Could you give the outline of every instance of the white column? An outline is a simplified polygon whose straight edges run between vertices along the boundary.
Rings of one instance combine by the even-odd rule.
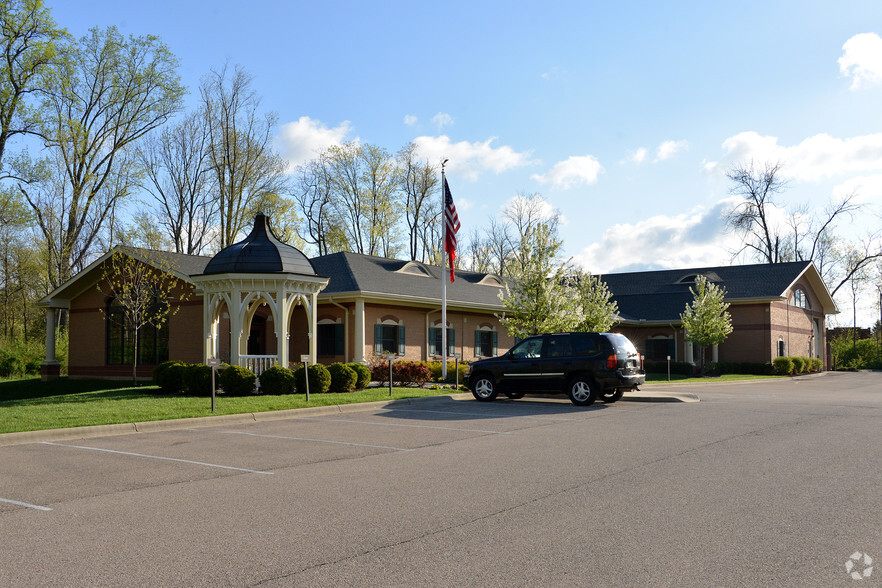
[[[317,358],[317,292],[313,292],[310,296],[309,323],[309,344],[310,364],[315,365]]]
[[[693,365],[694,365],[693,344],[691,340],[686,340],[685,345],[685,361]]]
[[[355,324],[354,341],[353,362],[365,363],[365,311],[364,300],[359,298],[355,302]]]
[[[45,313],[46,317],[46,348],[44,365],[57,364],[56,357],[56,350],[55,337],[56,327],[55,325],[56,309],[52,308],[47,308]]]
[[[241,349],[240,348],[242,339],[243,319],[244,313],[241,302],[241,295],[239,290],[234,288],[230,294],[233,308],[229,308],[231,345],[230,350],[230,364],[235,366],[239,365]]]
[[[213,346],[213,328],[211,316],[211,310],[213,298],[207,291],[203,295],[203,338],[204,342],[203,349],[203,363],[207,363],[207,360],[212,356]]]

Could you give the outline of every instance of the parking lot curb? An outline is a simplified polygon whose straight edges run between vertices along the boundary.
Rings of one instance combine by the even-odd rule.
[[[473,394],[465,392],[443,395],[370,402],[310,407],[272,411],[163,420],[19,432],[0,434],[0,446],[7,446],[48,442],[54,442],[122,435],[147,433],[224,425],[233,425],[298,418],[316,417],[367,411],[384,407],[444,400],[470,400]],[[640,392],[626,392],[621,401],[644,402],[699,402],[698,394],[688,393]]]
[[[233,425],[296,418],[314,417],[365,411],[398,404],[402,405],[445,398],[456,399],[470,398],[472,394],[453,394],[449,395],[399,399],[362,403],[322,406],[252,413],[247,413],[128,423],[30,431],[0,434],[0,446],[7,446],[47,442],[53,442],[121,435],[166,431],[224,425]]]
[[[700,402],[699,396],[695,393],[679,392],[675,393],[671,392],[637,391],[633,392],[626,392],[621,399],[622,401],[639,402],[676,402],[685,403]]]

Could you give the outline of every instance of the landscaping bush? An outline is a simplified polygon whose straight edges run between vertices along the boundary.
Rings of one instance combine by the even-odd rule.
[[[261,393],[274,395],[291,394],[295,392],[295,380],[293,371],[285,367],[278,365],[274,365],[263,372],[259,377]]]
[[[225,394],[233,396],[242,396],[254,393],[254,389],[256,376],[252,371],[244,367],[238,366],[230,366],[221,372],[219,378],[220,386],[223,390]]]
[[[809,361],[809,370],[812,372],[818,372],[822,371],[823,367],[823,361],[819,358],[811,358]]]
[[[153,375],[153,380],[155,384],[159,386],[162,392],[168,394],[177,393],[183,390],[183,379],[186,368],[186,364],[178,361],[167,361],[160,364],[154,368]]]
[[[198,396],[211,396],[211,367],[203,364],[186,364],[183,370],[183,375],[182,379],[183,389],[186,394]]]
[[[355,387],[358,390],[366,388],[371,380],[371,371],[367,366],[361,363],[353,362],[353,363],[346,364],[355,371],[357,376]]]
[[[424,363],[429,367],[431,379],[434,381],[442,381],[442,361],[429,361]],[[456,381],[456,361],[448,361],[447,377],[446,382],[453,383]],[[461,383],[465,381],[465,374],[469,363],[460,361],[459,364],[459,382]]]
[[[735,362],[720,362],[711,364],[711,372],[718,375],[730,374],[751,375],[774,375],[774,369],[771,363]]]
[[[0,349],[0,377],[8,377],[21,374],[22,369],[22,365],[18,357],[8,349]]]
[[[695,368],[696,366],[688,362],[678,362],[672,361],[670,364],[670,373],[674,374],[690,376],[694,374]],[[661,361],[644,361],[644,369],[646,373],[663,374],[667,374],[668,367],[668,363],[665,359]]]
[[[320,364],[310,365],[308,369],[309,373],[309,393],[325,393],[330,389],[331,381],[331,376],[326,367]],[[301,367],[294,372],[297,393],[305,394],[306,390],[305,368]]]
[[[850,338],[840,337],[832,341],[831,345],[833,352],[835,369],[840,370],[848,370],[871,369],[879,364],[877,344],[873,339],[860,339],[855,342]]]
[[[789,357],[775,357],[772,362],[775,370],[776,375],[790,375],[794,370],[794,365],[793,358]]]
[[[331,381],[329,390],[332,392],[351,392],[355,390],[358,376],[354,369],[342,363],[337,362],[328,366],[328,371],[331,377]]]
[[[431,372],[428,366],[423,362],[400,361],[392,363],[392,375],[393,385],[404,387],[418,387],[428,382],[431,377]],[[389,382],[389,372],[388,363],[387,363],[372,370],[372,376],[375,381],[384,382]]]
[[[800,356],[792,356],[791,359],[793,363],[793,373],[798,375],[802,373],[806,370],[807,358]]]

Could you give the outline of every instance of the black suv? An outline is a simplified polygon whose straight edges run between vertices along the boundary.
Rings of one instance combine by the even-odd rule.
[[[614,333],[558,333],[534,336],[522,340],[502,356],[477,361],[470,364],[467,375],[470,389],[477,400],[492,401],[501,392],[513,399],[520,398],[526,393],[566,393],[574,405],[589,406],[598,398],[608,402],[618,401],[625,390],[632,390],[645,383],[645,373],[642,368],[642,359],[629,339],[623,335]]]

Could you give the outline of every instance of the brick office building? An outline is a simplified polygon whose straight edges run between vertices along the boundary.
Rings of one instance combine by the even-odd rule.
[[[313,362],[368,361],[372,355],[392,352],[407,360],[428,360],[441,356],[440,266],[350,253],[337,253],[310,259],[295,248],[280,242],[272,233],[267,218],[260,214],[249,237],[212,257],[187,255],[123,248],[126,253],[146,264],[159,257],[190,294],[184,302],[170,302],[180,308],[161,329],[148,328],[140,337],[138,376],[149,378],[155,365],[167,358],[197,363],[211,357],[260,369],[272,363],[295,363],[308,354]],[[726,289],[735,332],[711,354],[715,360],[730,362],[767,362],[777,355],[804,355],[824,358],[825,316],[838,311],[812,262],[786,263],[612,274],[603,276],[619,305],[622,320],[613,330],[626,334],[647,358],[693,361],[699,354],[686,340],[678,317],[692,297],[689,289],[698,273]],[[133,354],[131,335],[122,323],[105,320],[114,303],[97,288],[108,253],[39,302],[47,311],[47,354],[42,371],[47,379],[59,373],[54,354],[54,309],[65,308],[69,313],[69,376],[120,378],[130,374]],[[506,282],[495,275],[456,270],[456,280],[447,286],[448,355],[459,354],[466,361],[503,353],[515,343],[496,317],[504,311],[499,299]]]

